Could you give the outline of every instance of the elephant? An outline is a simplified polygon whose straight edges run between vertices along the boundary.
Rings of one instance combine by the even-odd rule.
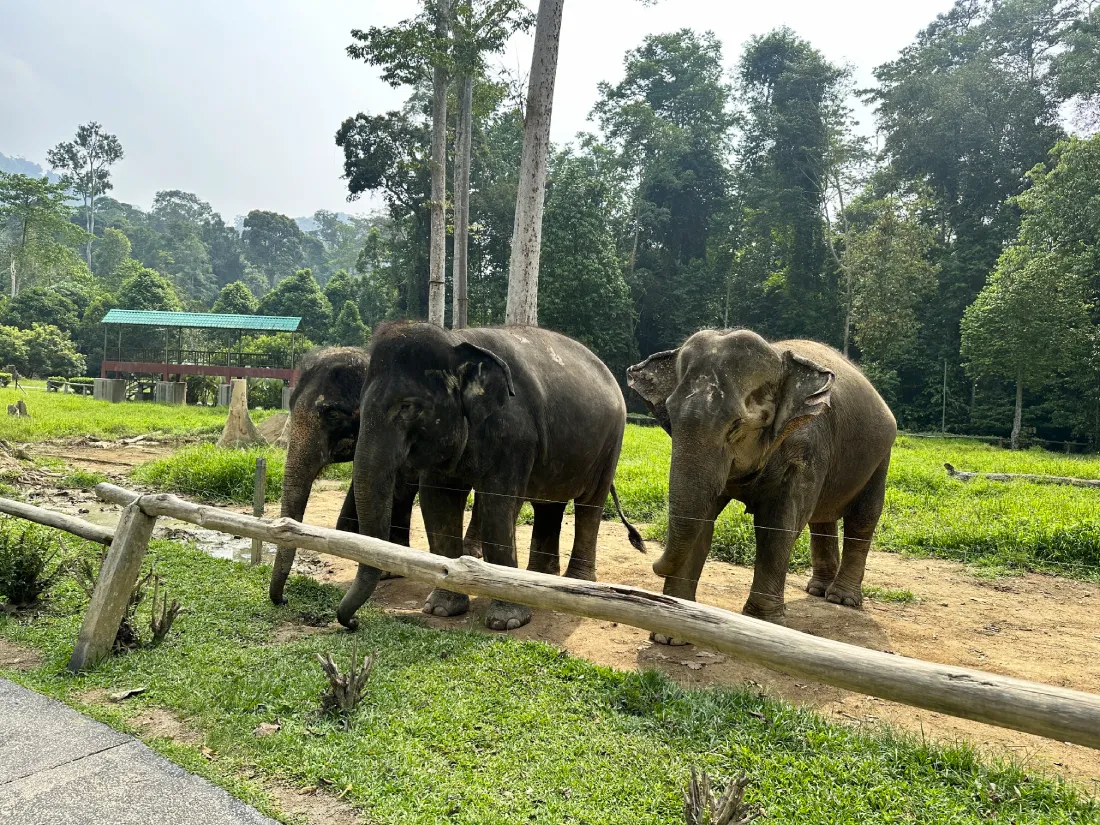
[[[451,558],[460,556],[464,505],[471,489],[476,493],[484,558],[494,564],[516,567],[515,532],[517,514],[524,499],[533,502],[534,520],[529,570],[559,575],[559,534],[567,501],[575,501],[576,534],[565,576],[595,581],[597,536],[619,456],[626,419],[625,398],[610,371],[590,350],[566,336],[544,329],[522,326],[447,331],[431,324],[405,322],[383,326],[375,333],[361,405],[361,426],[354,464],[354,489],[361,534],[384,538],[393,528],[392,518],[405,517],[397,503],[410,494],[402,490],[399,469],[408,465],[418,473],[420,503],[432,553]],[[338,620],[351,630],[357,626],[356,611],[372,595],[380,573],[363,564],[338,609]],[[487,628],[510,631],[530,621],[530,607],[493,599],[484,620]],[[469,597],[436,587],[428,597],[423,611],[438,616],[454,616],[468,611]],[[624,517],[616,492],[612,497],[634,547],[645,551],[640,534]]]
[[[359,403],[370,360],[366,350],[348,347],[336,347],[319,350],[309,354],[302,362],[300,377],[290,398],[291,413],[288,450],[284,472],[280,516],[302,521],[315,478],[330,464],[353,461],[359,434]],[[296,553],[294,546],[280,546],[277,551],[269,586],[269,598],[278,606],[286,603],[284,590]],[[337,529],[359,532],[353,488],[348,493],[337,522]],[[481,555],[474,519],[466,540],[466,553],[473,555]],[[390,540],[408,545],[408,530],[401,534],[396,532]]]
[[[740,500],[754,520],[756,547],[754,577],[743,613],[782,624],[785,620],[784,587],[791,548],[806,525],[810,524],[812,572],[806,591],[836,604],[859,608],[867,554],[882,511],[889,460],[897,429],[893,413],[858,368],[835,349],[813,341],[789,340],[771,343],[750,330],[697,331],[678,349],[658,353],[628,369],[628,385],[640,395],[673,442],[669,481],[669,520],[666,547],[652,569],[665,579],[664,594],[695,601],[699,577],[710,549],[715,520],[732,499]],[[837,521],[844,519],[843,557],[839,555]],[[669,643],[676,641],[656,634],[655,641]]]

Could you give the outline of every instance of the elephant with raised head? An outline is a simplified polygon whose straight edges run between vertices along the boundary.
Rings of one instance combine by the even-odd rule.
[[[401,494],[401,467],[411,467],[418,475],[420,504],[432,552],[451,558],[460,556],[464,506],[471,489],[476,493],[484,558],[491,563],[516,567],[515,530],[519,508],[525,499],[533,502],[534,520],[529,569],[556,575],[560,572],[559,533],[567,502],[574,500],[576,532],[566,576],[595,580],[597,536],[619,456],[626,420],[624,396],[607,367],[580,343],[548,330],[528,327],[485,328],[450,331],[425,323],[400,323],[376,331],[361,406],[361,428],[354,464],[354,486],[361,533],[381,538],[391,533],[392,502]],[[342,600],[337,616],[344,626],[356,627],[355,612],[373,592],[379,571],[360,565],[356,582]],[[532,615],[529,607],[493,600],[484,621],[490,629],[509,630],[526,624]],[[468,596],[437,588],[428,597],[424,612],[448,617],[468,611]],[[633,545],[642,550],[641,536],[627,523]]]
[[[370,360],[366,350],[347,347],[317,350],[302,359],[300,378],[290,398],[291,413],[287,455],[284,472],[280,516],[302,521],[313,483],[324,468],[333,463],[353,461],[360,428],[359,404]],[[278,547],[269,587],[269,598],[276,604],[286,604],[284,590],[296,553],[294,546]],[[345,499],[336,527],[347,532],[359,532],[352,488]],[[407,520],[400,520],[390,537],[391,541],[407,545],[409,540]],[[472,555],[481,555],[474,519],[466,540],[466,552]]]
[[[705,331],[692,335],[679,349],[658,353],[628,370],[628,384],[644,399],[660,424],[672,436],[668,534],[664,554],[654,563],[654,571],[665,579],[664,594],[694,600],[701,571],[710,549],[715,520],[732,499],[740,500],[754,519],[756,542],[754,577],[744,613],[782,623],[785,613],[783,593],[791,548],[808,523],[811,531],[812,576],[806,591],[838,604],[859,607],[867,553],[882,510],[887,472],[897,425],[888,407],[857,367],[836,350],[820,343],[798,340],[770,343],[749,330]],[[844,520],[843,556],[839,554],[837,521]]]

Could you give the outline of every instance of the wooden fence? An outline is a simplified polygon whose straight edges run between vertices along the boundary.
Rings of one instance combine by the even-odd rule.
[[[121,523],[112,533],[110,547],[68,667],[76,672],[93,666],[109,654],[157,518],[170,517],[216,531],[282,545],[292,545],[362,563],[456,592],[499,599],[601,620],[618,622],[682,639],[777,670],[833,686],[955,716],[1100,749],[1100,696],[964,668],[927,662],[817,637],[703,604],[686,601],[624,585],[588,582],[492,565],[471,557],[445,558],[362,535],[307,525],[288,519],[268,520],[185,501],[169,494],[142,495],[107,483],[95,487],[99,498],[125,507]],[[103,529],[32,506],[0,499],[0,511],[72,532],[97,542],[106,539]]]

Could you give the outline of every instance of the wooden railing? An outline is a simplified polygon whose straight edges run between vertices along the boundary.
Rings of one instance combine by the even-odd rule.
[[[212,530],[285,546],[291,545],[351,560],[459,593],[485,596],[595,619],[617,622],[690,641],[726,654],[821,683],[967,719],[1100,749],[1100,696],[974,670],[902,657],[814,636],[713,607],[624,585],[581,581],[489,564],[468,556],[452,559],[414,550],[372,537],[302,524],[291,519],[268,520],[189,502],[168,494],[144,495],[105,483],[95,487],[99,498],[125,507],[119,526],[113,531],[26,504],[0,499],[0,511],[111,544],[68,667],[76,672],[92,667],[109,654],[158,517],[171,517]]]

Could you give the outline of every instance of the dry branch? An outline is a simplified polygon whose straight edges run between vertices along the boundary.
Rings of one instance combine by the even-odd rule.
[[[177,599],[173,600],[169,606],[166,588],[163,600],[158,604],[158,596],[160,580],[159,576],[153,575],[153,593],[150,625],[153,636],[152,645],[160,644],[170,631],[175,619],[184,611]]]
[[[943,465],[951,477],[963,481],[981,479],[998,482],[1027,481],[1036,483],[1074,486],[1090,488],[1100,488],[1100,480],[1032,474],[963,472],[958,470],[948,462]]]
[[[684,793],[685,801],[685,818],[687,825],[746,825],[760,816],[758,807],[743,803],[744,793],[751,781],[746,777],[731,781],[721,797],[716,797],[711,787],[709,776],[705,771],[698,775],[692,767],[690,783]]]
[[[330,688],[322,697],[322,707],[329,712],[350,713],[361,701],[363,691],[374,664],[376,653],[372,653],[360,664],[358,660],[358,639],[353,646],[350,668],[346,674],[342,673],[330,653],[325,657],[315,654],[329,682]]]
[[[469,557],[449,559],[366,536],[303,524],[290,519],[266,520],[188,502],[168,494],[141,496],[137,506],[149,517],[169,516],[210,529],[334,555],[459,593],[489,597],[637,627],[689,641],[770,668],[837,687],[972,720],[1100,749],[1100,696],[964,668],[922,661],[813,636],[714,607],[622,585],[587,582],[492,565]],[[134,502],[136,493],[105,483],[95,489],[104,501]]]

